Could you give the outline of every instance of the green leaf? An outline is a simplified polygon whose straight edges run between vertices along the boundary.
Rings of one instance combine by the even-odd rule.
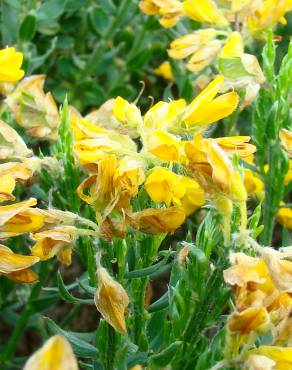
[[[70,293],[67,289],[62,279],[62,277],[59,271],[58,270],[57,277],[57,282],[59,290],[59,293],[62,299],[65,301],[75,304],[90,304],[94,305],[94,301],[91,299],[83,299],[77,298],[70,294]]]
[[[149,360],[152,365],[159,366],[165,366],[170,363],[175,356],[177,352],[182,346],[183,342],[179,341],[175,341],[165,349],[159,353],[151,356],[150,355]]]
[[[166,259],[164,259],[162,260],[156,264],[152,265],[152,266],[137,270],[131,271],[125,274],[125,277],[128,279],[139,278],[149,276],[158,271],[167,263]]]
[[[148,312],[152,313],[158,311],[165,309],[169,304],[169,294],[167,291],[166,293],[148,307]]]
[[[34,37],[36,29],[36,17],[32,14],[28,14],[24,19],[20,27],[19,32],[19,36],[22,41],[29,41]]]
[[[108,16],[102,8],[98,7],[99,8],[90,9],[88,15],[88,24],[92,32],[98,36],[99,36],[105,33],[108,27],[109,23],[109,18]]]
[[[1,24],[2,42],[2,46],[10,45],[16,43],[20,21],[19,20],[19,15],[21,10],[21,6],[19,0],[1,0],[2,26]]]
[[[53,334],[58,334],[62,335],[69,341],[72,346],[74,352],[77,356],[84,357],[96,358],[98,352],[96,348],[92,345],[81,339],[80,339],[75,335],[60,328],[54,321],[47,317],[44,317],[44,319],[47,324],[48,328],[52,335]]]

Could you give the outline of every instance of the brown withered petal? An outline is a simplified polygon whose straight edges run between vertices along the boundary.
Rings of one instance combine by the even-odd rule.
[[[130,226],[142,232],[152,234],[173,232],[179,227],[181,226],[185,219],[185,212],[180,208],[172,207],[170,208],[162,208],[160,209],[150,208],[140,212],[130,214],[126,214],[126,220]]]
[[[108,216],[103,221],[101,225],[99,230],[100,234],[100,236],[108,241],[110,241],[115,237],[122,238],[122,239],[126,237],[127,231],[127,225],[126,225],[124,217],[119,219],[115,219]]]
[[[127,332],[125,320],[125,312],[129,303],[129,299],[127,294],[125,290],[122,285],[115,281],[103,267],[100,267],[97,269],[98,287],[94,298],[96,306],[98,310],[106,321],[117,331],[121,333],[125,333]]]
[[[52,337],[37,351],[29,358],[25,365],[23,370],[78,370],[78,365],[77,360],[73,352],[70,344],[64,336],[57,335]]]

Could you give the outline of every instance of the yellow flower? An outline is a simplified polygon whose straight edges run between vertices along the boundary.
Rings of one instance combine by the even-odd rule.
[[[154,202],[159,203],[164,202],[167,207],[171,205],[178,207],[182,207],[187,215],[191,214],[197,209],[204,204],[204,195],[203,191],[195,180],[184,176],[180,176],[164,168],[155,167],[151,173],[147,178],[145,182],[145,189]]]
[[[140,8],[145,14],[150,15],[156,15],[156,14],[161,16],[160,23],[163,27],[168,28],[172,27],[177,24],[180,19],[182,15],[182,2],[175,0],[142,0],[139,4]]]
[[[156,130],[146,136],[146,150],[160,159],[164,161],[177,162],[180,158],[180,142],[178,138],[162,130]]]
[[[141,132],[142,140],[144,132],[151,132],[156,129],[163,129],[167,131],[169,130],[171,131],[173,126],[178,122],[184,110],[186,103],[184,99],[180,99],[178,100],[173,100],[168,103],[160,101],[152,107],[147,111],[144,117],[143,126],[143,131]]]
[[[285,13],[286,13],[292,9],[292,5],[290,0],[264,0],[261,4],[256,10],[253,15],[249,17],[247,22],[249,29],[253,32],[256,37],[262,37],[264,32],[271,28],[275,27],[278,22],[286,24],[286,20],[284,17]]]
[[[250,54],[244,53],[244,46],[242,37],[239,32],[233,32],[229,37],[219,56],[219,69],[222,74],[227,78],[232,80],[236,80],[236,83],[238,86],[252,83],[255,84],[261,84],[265,82],[265,78],[257,59],[254,55]]]
[[[47,260],[56,256],[61,262],[67,266],[71,264],[72,244],[74,240],[78,234],[78,230],[74,227],[70,227],[66,226],[61,228],[56,227],[56,228],[44,231],[39,232],[31,235],[32,239],[36,241],[36,244],[31,248],[31,252],[33,256],[37,256],[41,260]]]
[[[248,352],[248,356],[254,355],[258,355],[263,356],[269,359],[274,362],[273,367],[269,368],[271,369],[280,370],[288,370],[292,368],[292,347],[288,347],[284,348],[285,347],[271,346],[261,346],[257,348],[249,351]],[[270,369],[268,368],[263,369],[265,370],[269,370]],[[257,368],[255,368],[251,370],[257,370]]]
[[[239,312],[234,312],[229,318],[227,324],[228,329],[233,333],[238,333],[242,335],[244,334],[248,334],[253,331],[262,332],[266,332],[269,328],[269,317],[268,313],[266,309],[262,307],[251,307]]]
[[[284,148],[287,152],[289,155],[289,157],[292,157],[292,132],[288,130],[284,129],[281,129],[280,132],[279,137],[280,135],[281,142]]]
[[[51,92],[45,93],[43,89],[45,80],[45,75],[34,75],[26,78],[20,82],[14,92],[7,97],[7,103],[14,115],[15,119],[18,124],[26,129],[26,133],[34,137],[45,139],[56,140],[58,133],[58,129],[60,122],[60,118],[58,108],[52,95]]]
[[[277,220],[281,225],[285,226],[289,229],[292,229],[292,209],[290,208],[281,207],[278,212],[277,216]]]
[[[119,96],[115,99],[113,107],[113,113],[116,119],[121,123],[132,133],[131,137],[137,137],[138,135],[139,129],[143,122],[142,117],[140,111],[135,104],[131,103],[129,103],[124,99]]]
[[[77,189],[77,193],[81,199],[88,203],[93,205],[96,210],[103,218],[109,214],[114,208],[119,210],[130,208],[130,199],[138,193],[138,187],[144,180],[144,176],[141,163],[138,161],[129,157],[125,157],[119,161],[114,155],[108,155],[99,161],[97,174],[92,175],[82,182]],[[84,189],[89,189],[89,195],[84,194]]]
[[[14,48],[12,47],[0,50],[0,81],[3,82],[15,82],[21,79],[24,75],[24,70],[20,69],[22,64],[23,58],[23,56],[21,52],[16,52]]]
[[[250,257],[242,253],[232,253],[230,259],[232,266],[224,271],[224,280],[231,285],[234,289],[236,300],[236,306],[238,311],[243,311],[250,307],[265,307],[269,313],[273,313],[273,316],[271,316],[274,321],[286,316],[292,308],[292,299],[289,294],[284,291],[286,290],[279,290],[277,286],[275,285],[276,279],[280,279],[278,272],[273,272],[280,266],[276,262],[273,267],[266,265],[267,258]],[[286,271],[286,285],[290,278],[289,271]],[[274,264],[272,260],[270,264]],[[278,286],[282,289],[283,287]]]
[[[200,71],[210,64],[216,56],[220,50],[222,43],[221,41],[216,39],[216,36],[218,32],[214,29],[210,28],[196,31],[191,34],[188,34],[178,38],[171,42],[170,47],[168,53],[171,58],[178,59],[183,59],[192,56],[187,65],[188,69],[194,72]]]
[[[221,11],[217,7],[215,2],[211,0],[185,0],[183,3],[183,9],[186,15],[190,18],[198,22],[203,23],[214,25],[220,27],[227,27],[229,23],[226,19]]]
[[[185,192],[184,186],[180,182],[180,177],[174,173],[166,169],[158,167],[155,167],[147,178],[145,182],[145,188],[147,192],[151,198],[154,202],[159,203],[164,202],[168,208],[171,204],[175,205],[181,205],[180,199],[184,196]]]
[[[78,364],[77,360],[69,343],[65,337],[57,335],[44,342],[46,343],[28,359],[25,365],[23,370],[78,370]]]
[[[175,207],[169,208],[162,208],[158,209],[150,208],[143,210],[143,211],[130,214],[126,214],[126,218],[128,223],[135,229],[141,231],[145,233],[154,234],[173,232],[179,227],[181,226],[185,219],[185,213],[183,209]]]
[[[34,282],[38,279],[38,275],[34,271],[29,268],[38,262],[39,262],[39,258],[34,256],[25,256],[16,254],[7,247],[3,245],[0,245],[0,275],[4,275],[9,278],[18,282],[25,283],[30,283]]]
[[[109,274],[106,269],[101,266],[98,262],[97,273],[98,285],[94,300],[97,308],[107,322],[118,332],[123,333],[127,332],[125,320],[125,314],[129,303],[129,299],[127,293],[121,284],[115,281]]]
[[[234,92],[227,93],[215,98],[218,92],[220,85],[223,81],[223,76],[219,76],[207,86],[191,103],[187,108],[185,112],[183,117],[183,121],[186,126],[186,130],[191,132],[193,131],[205,129],[208,125],[230,115],[236,108],[238,103],[238,95]]]
[[[159,65],[160,66],[155,69],[154,68],[154,73],[158,76],[160,76],[164,78],[166,80],[170,80],[171,82],[174,78],[172,71],[172,69],[170,63],[167,61],[165,61]]]
[[[28,157],[32,155],[32,151],[28,149],[25,143],[15,130],[6,123],[0,119],[0,160],[3,160],[19,158]]]

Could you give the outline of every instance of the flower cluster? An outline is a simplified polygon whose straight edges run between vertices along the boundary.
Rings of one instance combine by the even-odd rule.
[[[259,257],[252,257],[242,253],[232,253],[230,257],[231,267],[224,271],[224,280],[233,287],[235,297],[236,309],[229,317],[227,322],[228,334],[226,359],[244,363],[244,369],[255,369],[263,368],[272,369],[287,369],[292,366],[291,347],[292,340],[291,333],[291,317],[292,303],[291,288],[292,276],[291,247],[283,248],[279,251],[266,247],[257,247]],[[268,333],[272,335],[269,343],[255,347],[255,344],[259,337]]]
[[[191,33],[185,34],[171,42],[168,54],[171,58],[179,60],[188,58],[187,67],[191,72],[197,73],[205,70],[209,80],[215,66],[225,78],[225,89],[231,86],[237,89],[244,89],[246,96],[241,108],[251,103],[257,95],[260,86],[265,80],[256,56],[244,52],[244,46],[250,44],[253,39],[264,39],[268,30],[276,26],[278,22],[286,24],[285,14],[292,9],[291,1],[285,0],[273,0],[253,1],[249,0],[237,1],[189,0],[182,1],[174,0],[142,0],[139,7],[146,15],[160,15],[159,21],[162,26],[167,28],[175,26],[178,22],[187,19],[201,23],[201,28]],[[167,79],[172,78],[172,73],[164,62],[155,72]]]

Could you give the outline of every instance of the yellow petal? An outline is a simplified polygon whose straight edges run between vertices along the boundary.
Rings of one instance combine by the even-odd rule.
[[[65,337],[57,335],[52,337],[36,352],[29,358],[25,365],[23,370],[78,370],[78,365],[77,360],[75,356],[69,343]]]
[[[222,27],[228,26],[228,22],[223,15],[214,2],[210,0],[185,0],[183,3],[183,9],[187,16],[194,20],[202,23],[213,24]]]
[[[239,56],[240,54],[244,52],[244,46],[241,34],[238,32],[233,32],[229,37],[225,45],[222,49],[220,54],[220,58],[235,58]]]
[[[253,331],[258,331],[260,332],[268,330],[269,317],[268,313],[265,308],[259,307],[252,307],[240,312],[235,312],[229,317],[228,322],[228,329],[232,332],[243,334],[247,334]]]
[[[28,268],[35,264],[39,261],[39,258],[35,256],[26,256],[13,253],[9,248],[2,245],[0,245],[0,273],[3,274],[9,274],[14,272],[23,270]]]
[[[147,136],[147,140],[146,147],[147,151],[162,160],[167,161],[175,162],[179,160],[179,140],[173,135],[161,130],[156,130]]]
[[[238,96],[236,92],[231,92],[220,96],[213,100],[205,103],[200,106],[189,115],[185,121],[188,126],[193,126],[197,125],[201,126],[208,125],[219,120],[228,116],[236,109],[238,102]]]
[[[174,173],[163,168],[155,167],[147,178],[145,184],[145,188],[147,192],[154,202],[159,203],[164,202],[168,208],[171,204],[176,205],[181,205],[180,199],[185,195],[185,187],[181,184],[180,177]]]
[[[8,48],[0,50],[0,81],[3,82],[15,82],[21,79],[24,75],[24,71],[20,69],[21,65],[22,65],[23,57],[22,53],[18,52],[16,52],[14,48]]]

